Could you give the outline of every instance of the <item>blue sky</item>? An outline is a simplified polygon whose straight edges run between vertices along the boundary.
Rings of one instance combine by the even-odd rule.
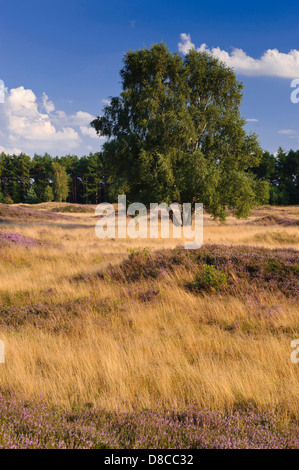
[[[0,105],[0,150],[19,151],[58,154],[73,153],[80,156],[100,149],[102,141],[94,135],[88,125],[93,116],[101,113],[106,98],[120,93],[119,71],[122,65],[122,57],[127,50],[148,47],[163,40],[172,52],[179,50],[184,53],[191,47],[207,49],[234,67],[238,77],[245,84],[242,114],[248,120],[247,129],[257,131],[263,148],[275,152],[280,144],[286,149],[299,147],[299,104],[293,104],[290,99],[292,79],[299,78],[299,47],[298,34],[299,12],[295,2],[288,1],[276,3],[251,1],[246,3],[233,1],[155,1],[47,0],[9,0],[1,4],[0,31],[0,77],[6,85],[6,102]]]

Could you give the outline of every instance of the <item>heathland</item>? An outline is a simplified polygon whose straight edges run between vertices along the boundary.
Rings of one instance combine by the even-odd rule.
[[[5,343],[5,364],[0,364],[0,447],[298,447],[298,427],[299,405],[298,391],[299,365],[291,362],[291,341],[298,338],[299,207],[265,207],[253,210],[248,219],[240,221],[229,216],[223,224],[204,214],[204,245],[200,250],[185,251],[180,240],[145,239],[141,240],[99,240],[95,234],[95,206],[45,203],[34,205],[0,205],[0,338]]]

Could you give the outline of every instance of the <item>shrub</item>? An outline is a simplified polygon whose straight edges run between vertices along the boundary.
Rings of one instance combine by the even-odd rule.
[[[127,250],[129,258],[130,262],[131,261],[136,257],[140,256],[146,258],[148,257],[148,250],[146,246],[143,250],[144,251],[131,249],[130,248]]]
[[[4,197],[4,204],[13,204],[14,202],[10,195],[8,195]]]
[[[14,244],[16,245],[28,247],[34,245],[37,241],[31,238],[25,237],[13,232],[0,232],[0,246],[10,244]]]
[[[173,273],[180,266],[193,273],[198,271],[198,289],[204,289],[200,283],[211,277],[213,278],[205,283],[209,291],[213,291],[213,285],[219,286],[214,289],[220,288],[222,278],[222,287],[228,286],[226,291],[236,296],[236,287],[239,295],[257,290],[279,290],[285,295],[295,297],[299,296],[299,251],[288,248],[271,249],[258,247],[214,245],[204,245],[198,250],[186,250],[182,249],[168,250],[161,250],[149,253],[138,250],[129,250],[129,257],[117,266],[109,265],[104,272],[97,273],[94,278],[109,275],[112,280],[132,282],[136,282],[146,279],[157,279],[168,273]],[[196,280],[188,288],[196,289]],[[212,279],[216,276],[217,282]],[[212,288],[208,288],[210,283]]]
[[[195,279],[192,284],[192,288],[197,291],[202,291],[202,290],[210,292],[210,291],[215,292],[220,290],[227,286],[227,275],[224,271],[219,270],[213,265],[208,265],[204,264],[199,270],[196,275]]]

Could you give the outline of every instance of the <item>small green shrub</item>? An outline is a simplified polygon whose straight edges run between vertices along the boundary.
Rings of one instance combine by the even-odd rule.
[[[226,287],[228,282],[226,273],[218,269],[213,265],[208,265],[204,264],[199,270],[196,274],[195,280],[193,281],[192,286],[193,290],[197,291],[201,291],[216,292]]]
[[[127,249],[128,254],[130,262],[131,261],[136,257],[141,256],[143,256],[145,258],[147,258],[149,256],[148,249],[146,246],[141,252],[141,250]]]
[[[8,195],[4,197],[4,204],[14,204],[14,202],[10,195]]]

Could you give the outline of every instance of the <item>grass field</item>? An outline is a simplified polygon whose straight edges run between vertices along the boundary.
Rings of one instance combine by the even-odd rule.
[[[107,412],[121,417],[114,426],[126,427],[137,416],[147,419],[144,410],[149,410],[151,423],[156,422],[153,416],[168,413],[181,413],[191,409],[193,413],[205,413],[206,419],[225,434],[225,427],[217,413],[227,413],[233,423],[240,423],[234,413],[256,416],[250,426],[258,430],[260,416],[269,412],[274,420],[272,438],[240,439],[233,444],[238,447],[263,446],[298,447],[298,432],[299,398],[298,389],[299,365],[291,362],[291,341],[299,337],[298,292],[299,207],[263,207],[253,211],[249,219],[240,221],[229,216],[225,223],[214,222],[208,215],[204,215],[204,256],[200,257],[200,250],[189,255],[181,247],[181,240],[100,240],[96,237],[94,207],[74,206],[67,204],[48,203],[34,206],[0,206],[0,337],[5,343],[5,364],[0,364],[1,403],[3,432],[0,441],[2,446],[46,447],[147,446],[171,446],[169,441],[133,440],[127,437],[120,442],[107,427]],[[53,444],[48,438],[37,438],[29,426],[17,432],[25,402],[35,421],[43,413],[54,430],[53,412],[64,424],[72,413],[77,413],[75,421],[81,430],[100,422],[106,426],[101,435],[76,442],[61,439]],[[196,276],[207,263],[227,276],[225,284],[218,289],[208,286],[195,289]],[[200,441],[202,446],[229,446],[211,432],[209,441]],[[200,445],[180,437],[176,444],[186,447]],[[7,426],[15,412],[16,425]]]

